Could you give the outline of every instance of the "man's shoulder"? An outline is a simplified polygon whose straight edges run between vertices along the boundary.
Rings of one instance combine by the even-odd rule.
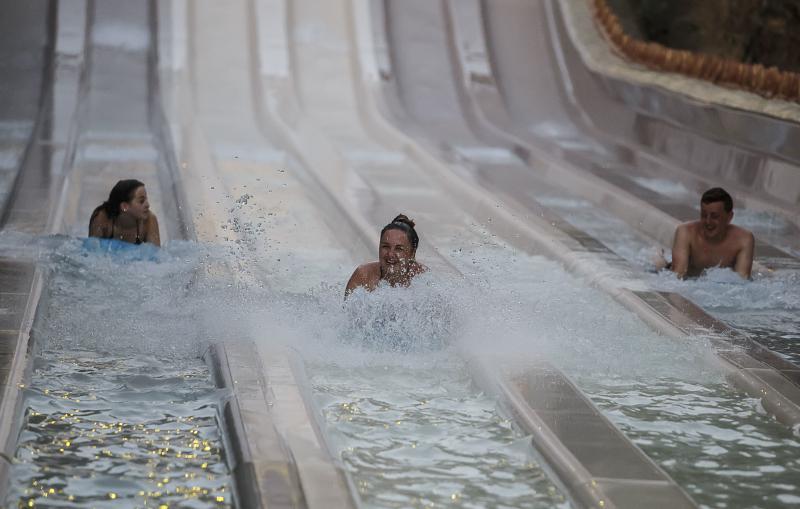
[[[729,233],[733,239],[734,239],[738,242],[746,243],[754,241],[754,237],[753,233],[749,230],[739,226],[735,225],[729,225]]]
[[[694,239],[699,236],[701,226],[700,222],[695,220],[696,221],[690,221],[679,224],[676,228],[676,240],[680,243],[694,244]]]

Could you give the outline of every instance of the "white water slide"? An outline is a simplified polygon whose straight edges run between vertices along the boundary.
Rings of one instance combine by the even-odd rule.
[[[162,226],[162,242],[184,239],[210,246],[215,259],[185,287],[190,294],[204,277],[240,290],[229,298],[265,318],[248,326],[199,313],[184,334],[216,331],[206,359],[224,396],[217,413],[234,497],[217,499],[243,507],[422,507],[457,504],[474,507],[776,507],[800,502],[800,339],[798,277],[800,266],[800,107],[645,70],[615,56],[593,22],[588,0],[179,0],[148,2],[62,0],[17,6],[3,34],[2,132],[3,224],[0,263],[4,309],[20,319],[3,327],[5,371],[0,432],[6,455],[25,465],[17,450],[37,348],[38,303],[53,276],[30,260],[20,260],[20,234],[84,236],[88,216],[118,178],[144,180]],[[693,283],[645,271],[650,252],[670,245],[676,225],[697,216],[701,191],[719,184],[732,193],[738,222],[754,230],[757,240],[754,282],[737,281],[721,269]],[[342,308],[343,284],[357,265],[375,258],[379,229],[400,212],[414,218],[422,239],[417,258],[431,269],[417,290],[358,295]],[[411,320],[426,336],[445,330],[446,348],[404,351],[328,341],[344,331],[360,334],[348,318],[391,336],[392,321]],[[21,475],[4,463],[1,470],[7,493]]]

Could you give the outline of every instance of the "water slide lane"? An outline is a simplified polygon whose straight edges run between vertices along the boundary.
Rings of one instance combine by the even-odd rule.
[[[16,256],[28,256],[26,247],[62,250],[68,259],[75,243],[68,237],[43,237],[46,233],[85,237],[90,211],[107,197],[109,186],[117,179],[133,175],[147,183],[151,203],[160,216],[162,241],[184,237],[186,232],[175,210],[175,189],[169,172],[161,170],[169,160],[168,147],[155,135],[152,111],[155,83],[150,72],[154,65],[152,4],[144,3],[106,2],[99,4],[75,0],[48,4],[52,13],[42,17],[51,31],[52,61],[43,67],[48,70],[44,98],[39,106],[40,125],[24,159],[3,228],[10,236],[10,248],[20,250]],[[128,460],[134,459],[156,436],[145,437],[154,421],[169,427],[171,418],[158,413],[162,407],[156,401],[149,410],[113,428],[118,435],[110,437],[106,420],[124,415],[132,401],[104,383],[111,377],[130,383],[130,377],[144,357],[136,359],[121,351],[106,358],[92,339],[98,328],[85,319],[86,308],[82,308],[79,287],[102,293],[107,287],[92,287],[96,280],[75,282],[72,271],[50,253],[33,273],[38,282],[29,296],[20,337],[25,340],[15,373],[14,406],[5,397],[2,412],[4,452],[16,457],[10,485],[8,471],[3,470],[4,500],[12,504],[21,499],[28,505],[48,496],[87,503],[98,498],[137,496],[113,473],[97,475],[97,464],[48,463],[52,446],[75,449],[74,460],[88,439],[115,451],[121,437],[128,449]],[[185,383],[180,387],[191,400],[208,389],[206,367],[199,361],[175,362],[175,370]],[[218,438],[215,419],[197,415],[193,437],[213,445]],[[205,493],[215,491],[221,501],[226,499],[227,472],[222,472],[220,483],[212,488],[211,473]],[[215,472],[221,460],[213,446],[193,457],[205,459]],[[114,337],[114,326],[127,331],[130,324],[120,325],[113,310],[104,319],[111,329],[103,332]],[[85,486],[77,491],[73,479],[95,477],[100,485]],[[127,476],[137,488],[150,483],[134,469]],[[76,365],[84,374],[98,368],[103,374],[90,382],[76,374]],[[177,425],[174,438],[179,438],[178,429],[191,421],[172,416]],[[147,361],[153,373],[168,372],[156,362]],[[76,267],[93,263],[77,254]],[[190,460],[183,465],[187,477],[193,467]],[[62,420],[65,426],[47,428],[47,424]],[[174,403],[169,414],[185,410]],[[58,481],[62,467],[71,472]],[[16,277],[31,275],[25,270],[18,270]],[[153,473],[163,466],[151,462]],[[107,492],[109,482],[117,492]],[[29,26],[17,25],[28,33]],[[45,266],[56,271],[48,275]]]
[[[165,107],[188,200],[187,207],[201,241],[223,245],[230,253],[230,266],[219,270],[244,287],[259,288],[265,284],[284,294],[301,293],[353,265],[353,261],[343,244],[358,241],[339,228],[340,218],[323,191],[319,192],[295,155],[276,144],[277,134],[256,113],[266,99],[258,87],[260,71],[256,26],[269,2],[241,2],[222,5],[216,2],[176,2],[163,9],[160,19],[167,20],[161,36],[164,46],[161,74]],[[291,355],[281,337],[273,337],[262,330],[249,337],[224,337],[213,354],[235,395],[236,404],[226,409],[226,417],[237,438],[237,480],[244,503],[265,506],[349,507],[352,503],[336,467],[320,444],[313,418],[309,418],[303,398],[303,381],[292,368]]]
[[[66,134],[56,119],[58,93],[64,94],[64,86],[49,90],[55,41],[50,24],[55,16],[52,4],[45,2],[30,2],[8,7],[2,20],[2,89],[0,107],[0,213],[3,231],[14,230],[35,234],[46,232],[52,196],[59,190],[52,184],[51,175],[61,171],[59,154],[63,154]],[[32,261],[13,256],[1,256],[0,261],[0,305],[4,310],[0,323],[0,341],[2,345],[0,419],[0,446],[4,455],[0,465],[0,492],[6,493],[11,461],[16,443],[17,419],[22,409],[23,399],[22,390],[30,369],[28,352],[31,332],[44,282],[44,272]],[[76,83],[78,73],[66,71]],[[67,102],[74,108],[76,99],[74,95]],[[65,73],[65,66],[59,66],[56,70]]]
[[[293,129],[306,156],[317,164],[315,168],[329,188],[339,190],[342,182],[355,183],[365,182],[364,190],[354,197],[351,193],[339,192],[337,196],[351,212],[356,207],[364,212],[354,214],[354,223],[362,225],[361,230],[367,235],[371,234],[375,224],[387,221],[396,213],[399,204],[426,212],[432,198],[426,190],[430,184],[423,180],[423,186],[407,176],[408,165],[397,168],[407,157],[395,147],[382,145],[369,139],[354,114],[359,108],[354,100],[352,85],[343,80],[331,83],[330,76],[350,76],[352,63],[350,56],[352,49],[347,45],[349,19],[341,4],[333,4],[324,10],[306,1],[290,5],[288,14],[291,24],[290,36],[294,44],[292,50],[292,68],[295,72],[295,88],[298,92],[296,103],[302,110],[303,117],[295,110],[290,118],[285,110],[282,116]],[[433,261],[434,269],[451,271],[446,262],[438,261],[435,253],[429,253],[427,246],[421,249],[420,256]],[[330,71],[335,64],[334,74],[326,74],[327,87],[317,86],[322,75],[316,64],[324,61],[323,69]],[[371,170],[367,177],[350,169],[355,166]],[[363,257],[372,257],[371,249],[361,251]],[[292,97],[283,97],[283,103],[295,104]],[[330,132],[336,132],[336,144],[329,140]],[[321,132],[318,125],[323,126],[329,133]],[[323,154],[328,157],[317,159],[316,154]],[[437,217],[433,216],[430,224],[436,224]],[[392,178],[390,187],[384,182]],[[381,196],[380,191],[392,194]]]
[[[353,9],[353,18],[357,21],[359,12],[366,4],[337,6],[335,11],[322,11],[299,2],[291,5],[289,14],[293,28],[292,68],[295,72],[297,103],[315,107],[302,110],[305,116],[292,117],[292,125],[307,138],[306,147],[324,147],[331,143],[340,153],[350,157],[350,177],[338,166],[334,171],[317,169],[322,177],[334,188],[343,180],[366,182],[374,196],[341,196],[352,200],[346,206],[356,214],[373,215],[376,202],[383,205],[402,198],[404,208],[409,203],[421,208],[422,216],[426,229],[432,230],[430,242],[440,255],[470,243],[470,238],[462,236],[474,228],[475,220],[471,218],[463,224],[456,223],[458,207],[448,204],[444,194],[437,194],[436,203],[431,204],[428,190],[434,185],[442,185],[425,177],[426,173],[414,159],[427,157],[420,151],[408,150],[413,157],[405,161],[396,155],[398,166],[389,166],[387,152],[409,142],[406,138],[387,126],[370,110],[369,95],[360,88],[361,72],[369,74],[370,70],[358,69],[364,63],[355,59],[358,52],[352,33],[348,38],[346,29],[352,21],[347,18],[348,9]],[[329,70],[327,87],[314,86],[323,77],[319,69]],[[348,77],[352,82],[340,80],[331,83],[330,76]],[[314,131],[311,121],[327,133],[319,134]],[[480,241],[483,234],[476,231],[472,236]],[[387,220],[378,216],[371,220],[377,223]],[[611,441],[606,441],[608,447],[621,447]],[[314,46],[307,41],[313,33]],[[395,179],[402,175],[402,187]],[[453,239],[454,232],[458,232],[461,238]],[[595,419],[601,420],[599,412],[595,412]],[[549,376],[559,376],[552,369]],[[420,204],[420,195],[427,200]],[[361,55],[369,52],[361,48]],[[374,168],[379,160],[380,168]],[[390,191],[391,195],[379,195]]]
[[[706,188],[722,184],[733,192],[737,205],[736,222],[755,231],[757,239],[797,254],[798,167],[791,140],[798,137],[797,116],[797,105],[780,101],[771,101],[751,95],[672,75],[643,72],[614,56],[594,25],[590,12],[579,2],[547,3],[546,16],[548,41],[561,58],[556,79],[562,82],[566,97],[565,108],[573,111],[573,117],[594,139],[605,139],[623,150],[623,155],[631,161],[627,172],[647,176],[634,178],[637,185],[627,187],[648,199],[664,202],[667,195],[696,207],[696,196]],[[792,310],[792,291],[779,292],[780,285],[794,286],[797,262],[779,254],[778,259],[762,258],[764,265],[796,269],[777,273],[778,277],[753,286],[745,292],[728,293],[720,286],[713,291],[725,296],[722,303],[698,288],[656,283],[663,288],[680,292],[700,303],[717,316],[743,330],[796,364],[800,360],[792,341],[797,336],[796,307]],[[541,52],[537,32],[503,32],[491,44],[503,45],[515,39],[535,54]],[[515,108],[522,108],[529,93],[516,94]],[[491,6],[503,18],[502,11],[511,3],[496,3]],[[498,51],[495,68],[499,71],[502,51]],[[685,175],[697,175],[702,182],[687,180]],[[645,219],[648,230],[654,226]],[[532,5],[519,6],[529,11]],[[609,110],[605,115],[598,108]]]
[[[331,81],[330,76],[350,76],[351,66],[348,26],[351,21],[343,4],[332,4],[324,10],[309,2],[297,2],[287,6],[287,17],[290,21],[288,35],[292,42],[290,63],[294,79],[293,87],[276,87],[275,79],[264,79],[267,95],[283,93],[279,102],[285,106],[281,109],[269,109],[265,112],[272,122],[281,123],[289,134],[289,140],[316,171],[319,179],[335,196],[352,218],[349,222],[366,238],[374,237],[374,224],[385,222],[395,215],[400,204],[424,212],[431,207],[430,200],[435,197],[425,190],[431,184],[424,181],[422,185],[397,171],[408,166],[397,167],[407,158],[396,146],[388,146],[371,141],[355,116],[358,108],[353,96],[352,85],[345,80]],[[426,245],[419,254],[438,271],[454,272],[449,264]],[[363,258],[373,258],[372,248],[355,251]],[[355,166],[373,171],[366,176],[351,170]],[[323,75],[326,79],[327,87],[317,86]],[[330,132],[336,132],[335,140],[330,139]],[[437,216],[431,216],[431,224],[435,224]],[[298,95],[284,94],[293,89]],[[385,179],[391,179],[391,185],[386,185]]]

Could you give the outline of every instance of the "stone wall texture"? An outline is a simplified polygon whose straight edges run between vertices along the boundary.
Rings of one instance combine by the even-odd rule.
[[[589,0],[593,7],[596,21],[617,52],[631,60],[657,70],[683,74],[722,85],[743,89],[768,97],[800,102],[800,0]]]
[[[613,0],[608,3],[617,13],[626,29],[637,32],[629,34],[672,48],[692,51],[769,67],[775,66],[783,70],[800,72],[800,0]]]

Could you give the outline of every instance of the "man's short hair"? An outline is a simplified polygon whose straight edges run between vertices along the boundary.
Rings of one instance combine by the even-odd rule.
[[[723,189],[719,187],[715,187],[704,192],[701,198],[701,203],[709,204],[715,202],[722,201],[726,212],[731,212],[733,208],[733,201],[731,196]]]

